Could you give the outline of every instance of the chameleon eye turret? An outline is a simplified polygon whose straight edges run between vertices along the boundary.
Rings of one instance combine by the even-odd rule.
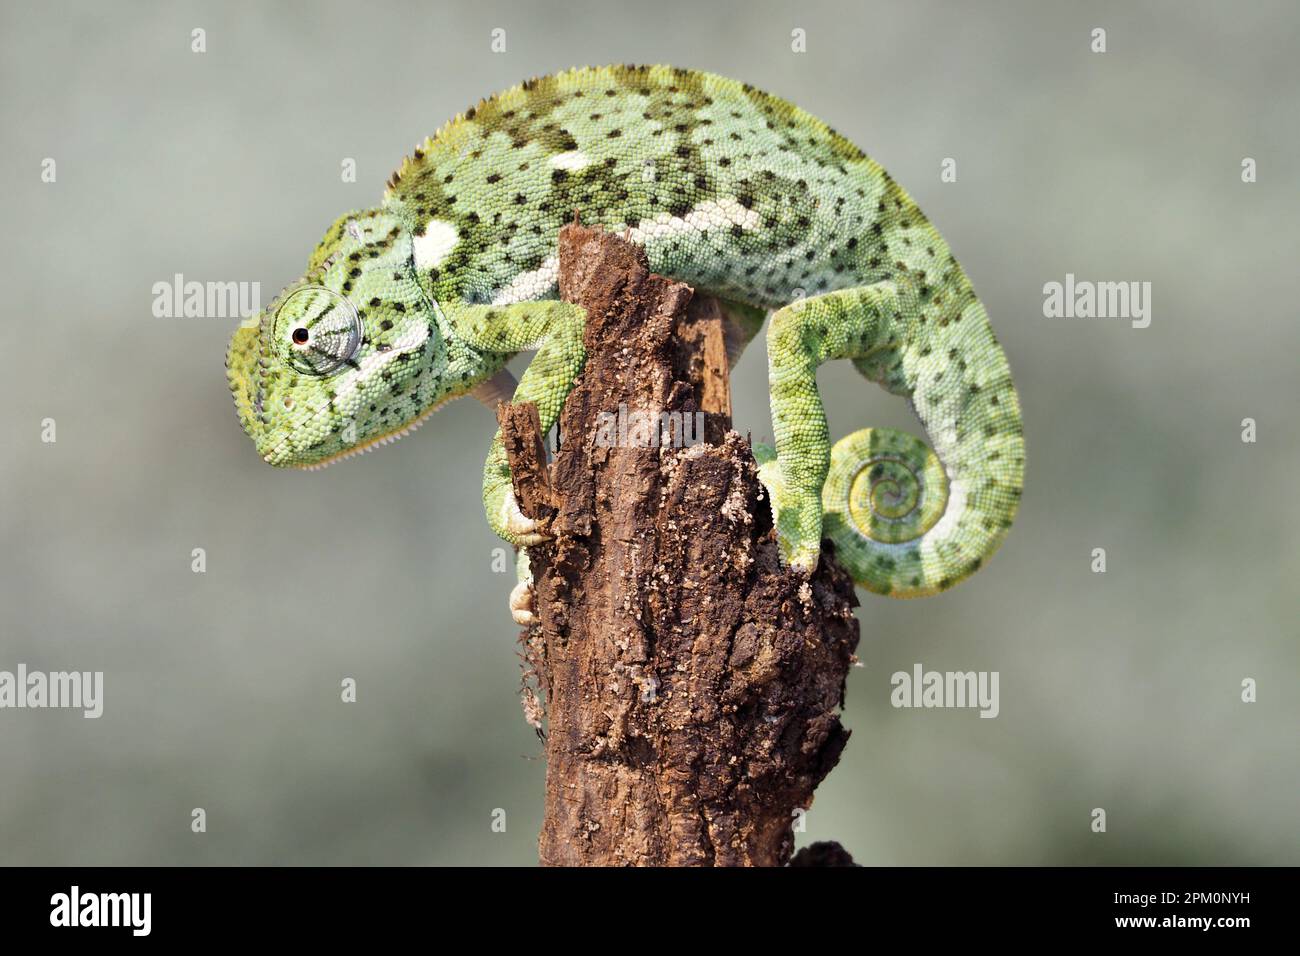
[[[286,298],[275,316],[276,337],[283,345],[285,359],[291,367],[304,374],[322,376],[331,374],[353,360],[365,335],[356,309],[347,298],[326,288],[309,286],[296,291]]]
[[[240,420],[264,461],[279,467],[317,468],[403,436],[448,398],[472,387],[487,368],[489,376],[501,363],[491,360],[482,365],[462,349],[453,364],[443,330],[444,317],[420,283],[415,267],[412,232],[393,213],[376,209],[342,216],[329,228],[308,261],[305,273],[287,286],[254,324],[248,323],[236,332],[227,357],[228,377]]]

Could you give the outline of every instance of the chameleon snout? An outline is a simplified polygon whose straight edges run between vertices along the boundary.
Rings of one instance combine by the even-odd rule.
[[[291,464],[292,451],[288,434],[274,426],[279,417],[271,405],[261,357],[259,324],[250,322],[237,329],[232,337],[227,356],[227,377],[241,427],[253,441],[258,455],[269,464],[280,466]]]

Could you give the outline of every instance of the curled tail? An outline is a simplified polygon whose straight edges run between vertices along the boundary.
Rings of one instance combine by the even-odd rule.
[[[775,314],[769,336],[769,362],[776,449],[756,448],[761,478],[771,495],[779,538],[786,561],[810,571],[823,536],[832,539],[840,562],[858,583],[873,592],[907,599],[944,591],[977,571],[998,548],[1015,518],[1023,485],[1024,449],[1020,407],[1006,359],[990,328],[982,306],[971,295],[957,311],[925,309],[907,288],[883,284],[818,296]],[[910,400],[934,448],[906,433],[890,429],[864,429],[845,437],[830,450],[814,372],[819,363],[835,358],[850,359],[865,377]]]
[[[900,598],[923,597],[946,590],[977,571],[1000,545],[1014,519],[1020,497],[1021,469],[1013,460],[1013,449],[991,449],[983,464],[1000,477],[980,489],[978,476],[973,489],[969,480],[951,481],[937,455],[921,439],[900,430],[866,427],[836,442],[822,496],[823,536],[834,544],[837,558],[857,584],[875,593]],[[763,483],[771,490],[781,483],[774,448],[756,446]],[[1010,468],[996,466],[1005,456]]]
[[[1001,479],[981,489],[979,479],[950,481],[936,454],[920,440],[902,431],[868,428],[841,439],[832,450],[830,470],[823,491],[824,533],[835,545],[837,557],[856,582],[876,593],[903,598],[921,597],[943,591],[974,573],[999,547],[1014,518],[1019,499],[1020,475],[1007,470]]]

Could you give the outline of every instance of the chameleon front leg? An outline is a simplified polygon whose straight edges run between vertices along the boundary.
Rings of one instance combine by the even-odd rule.
[[[585,358],[582,342],[584,315],[579,307],[560,302],[546,301],[521,303],[504,307],[469,307],[458,312],[452,321],[468,343],[479,350],[497,353],[514,353],[532,345],[544,335],[543,345],[520,380],[512,398],[499,394],[502,387],[494,380],[492,386],[480,389],[486,405],[498,400],[536,401],[544,435],[553,426]],[[489,524],[500,537],[518,546],[517,582],[510,595],[509,605],[514,622],[524,626],[534,623],[533,580],[525,547],[549,539],[538,531],[536,522],[519,511],[499,429],[495,436],[485,465],[483,499]],[[745,346],[756,335],[764,319],[764,311],[738,302],[724,302],[726,344],[730,363],[733,367]]]
[[[459,309],[448,317],[456,331],[468,345],[479,351],[509,355],[540,345],[537,353],[521,377],[512,400],[537,404],[543,434],[548,433],[558,419],[564,401],[582,367],[585,357],[582,339],[585,314],[579,306],[545,299],[500,306],[470,306]],[[484,468],[483,501],[489,525],[497,535],[517,546],[533,545],[548,539],[538,531],[536,522],[521,513],[514,495],[508,460],[499,429],[494,437]]]

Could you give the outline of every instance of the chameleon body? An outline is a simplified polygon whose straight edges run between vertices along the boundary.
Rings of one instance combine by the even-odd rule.
[[[860,584],[877,593],[909,598],[941,591],[970,575],[996,550],[1013,520],[1022,488],[1023,436],[1019,403],[1006,360],[966,275],[909,195],[874,161],[815,117],[772,95],[712,74],[659,66],[576,69],[524,83],[478,104],[419,145],[391,178],[380,206],[344,215],[329,229],[306,270],[257,320],[237,330],[227,356],[228,375],[241,422],[272,465],[314,468],[403,436],[446,401],[485,386],[519,350],[539,348],[513,398],[537,402],[543,430],[549,430],[583,362],[581,309],[557,300],[557,234],[572,217],[627,235],[645,248],[651,268],[723,300],[733,346],[753,338],[772,309],[767,348],[775,449],[757,449],[784,560],[806,572],[816,565],[823,533],[834,541],[840,560]],[[820,363],[847,358],[867,379],[910,401],[932,444],[886,428],[858,431],[831,449],[815,376]],[[499,433],[485,469],[484,504],[493,530],[518,545],[543,540],[515,503]]]

